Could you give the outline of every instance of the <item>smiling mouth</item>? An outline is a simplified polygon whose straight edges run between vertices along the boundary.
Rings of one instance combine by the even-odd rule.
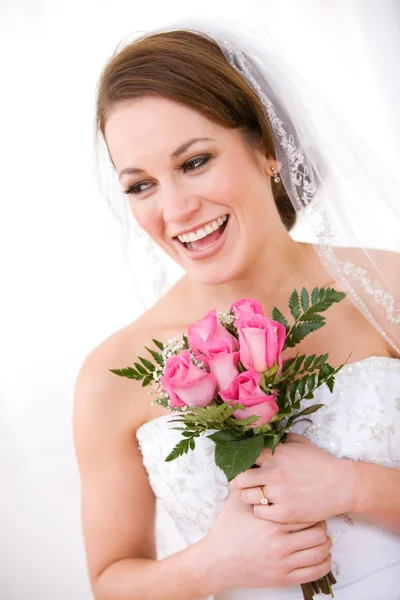
[[[191,251],[203,251],[212,245],[220,238],[226,227],[229,219],[229,215],[225,215],[219,219],[220,224],[214,221],[218,226],[214,226],[212,231],[203,228],[197,231],[197,235],[192,233],[174,238],[187,249]],[[193,238],[189,240],[190,237]]]

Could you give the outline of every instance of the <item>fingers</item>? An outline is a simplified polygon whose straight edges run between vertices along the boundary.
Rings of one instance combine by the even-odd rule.
[[[289,570],[292,570],[306,567],[310,567],[321,564],[330,554],[332,546],[332,540],[328,537],[324,543],[318,546],[298,551],[292,554],[289,558]]]
[[[290,553],[293,553],[307,549],[318,547],[323,545],[328,541],[327,526],[326,521],[324,521],[310,527],[291,533],[288,538],[288,542],[290,543]]]
[[[329,554],[320,564],[301,568],[290,571],[285,577],[283,585],[285,586],[297,585],[310,582],[312,581],[316,581],[326,575],[330,572],[332,566],[332,562],[331,555]]]
[[[256,468],[247,470],[239,474],[236,478],[231,481],[231,484],[234,489],[242,489],[254,487],[265,483],[266,479],[265,465],[263,469]]]
[[[250,487],[242,490],[241,495],[242,493],[242,500],[245,504],[249,504],[253,505],[260,504],[263,497],[261,493],[260,485],[256,487]],[[267,490],[267,486],[263,486],[264,494],[267,498],[269,502],[273,502],[268,494]]]
[[[315,522],[313,523],[294,523],[282,524],[282,531],[286,533],[293,533],[304,530],[304,529],[308,529],[318,524]]]

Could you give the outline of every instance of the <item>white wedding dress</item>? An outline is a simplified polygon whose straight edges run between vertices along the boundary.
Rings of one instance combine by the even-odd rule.
[[[400,468],[400,360],[383,357],[371,357],[345,366],[337,375],[333,395],[325,385],[317,390],[313,401],[304,401],[303,406],[309,403],[321,402],[326,405],[312,415],[313,425],[299,423],[294,430],[303,434],[326,451],[338,456]],[[222,508],[229,491],[229,485],[224,474],[214,463],[214,443],[205,437],[196,441],[196,450],[166,464],[164,459],[180,438],[180,432],[171,429],[170,414],[147,422],[138,429],[137,437],[152,488],[162,510],[169,514],[183,541],[180,547],[196,542],[207,533]],[[400,535],[373,524],[353,513],[328,519],[328,528],[333,540],[333,572],[337,580],[334,590],[336,600],[400,600]],[[218,596],[214,600],[302,600],[302,594],[299,586],[275,589],[235,589]],[[162,537],[164,519],[159,520]],[[381,489],[382,497],[387,492]]]

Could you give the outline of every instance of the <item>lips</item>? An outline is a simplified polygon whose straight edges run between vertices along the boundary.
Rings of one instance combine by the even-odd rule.
[[[229,214],[227,219],[219,229],[195,242],[181,242],[177,237],[175,240],[188,258],[196,261],[205,259],[215,255],[223,245],[227,236],[228,224],[230,220]]]

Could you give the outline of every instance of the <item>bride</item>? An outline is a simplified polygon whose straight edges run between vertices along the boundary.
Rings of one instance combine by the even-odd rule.
[[[74,440],[81,476],[83,525],[90,579],[96,600],[190,600],[213,596],[219,600],[299,600],[302,596],[300,584],[318,579],[332,570],[337,580],[334,591],[337,600],[399,599],[400,595],[400,318],[396,273],[399,255],[394,251],[339,245],[342,230],[357,232],[358,218],[348,210],[353,193],[361,190],[366,207],[373,196],[373,171],[388,184],[375,161],[359,179],[361,156],[353,156],[346,142],[339,153],[325,137],[324,122],[319,113],[320,128],[312,126],[314,96],[267,46],[233,30],[208,27],[174,27],[138,38],[115,53],[103,70],[98,87],[97,126],[107,148],[110,163],[138,224],[186,274],[140,318],[113,334],[90,353],[80,369],[75,389]],[[243,472],[229,486],[223,473],[214,464],[211,439],[202,438],[195,451],[168,464],[163,461],[179,435],[169,425],[170,413],[160,405],[152,405],[141,383],[114,376],[109,369],[131,364],[154,337],[162,342],[179,336],[213,307],[222,312],[241,297],[257,298],[268,315],[274,306],[285,307],[293,288],[338,287],[347,292],[346,299],[328,310],[326,326],[300,342],[300,353],[329,353],[329,362],[335,367],[352,358],[338,374],[333,394],[321,387],[316,394],[325,407],[313,415],[313,425],[293,432],[273,456],[266,448],[260,456],[259,468]],[[167,509],[186,542],[185,548],[157,561],[155,542],[156,498]],[[298,213],[306,214],[317,238],[314,244],[295,241],[290,234]],[[386,206],[372,214],[376,222],[393,200],[388,200]],[[261,505],[260,485],[271,504]]]

